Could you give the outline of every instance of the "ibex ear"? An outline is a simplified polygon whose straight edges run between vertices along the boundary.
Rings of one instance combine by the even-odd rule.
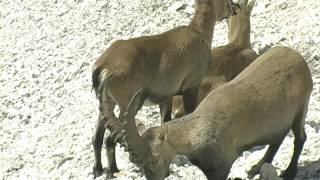
[[[156,136],[157,139],[161,141],[164,141],[166,138],[166,132],[165,132],[162,130],[158,132]]]
[[[252,0],[248,5],[248,7],[250,10],[251,12],[256,2],[256,0]]]
[[[164,141],[166,137],[166,134],[163,132],[160,133],[158,138],[162,141]]]

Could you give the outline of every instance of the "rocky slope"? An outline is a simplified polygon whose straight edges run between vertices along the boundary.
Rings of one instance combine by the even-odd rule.
[[[81,0],[67,1],[58,0],[46,1],[42,0],[16,1],[5,1],[0,1],[0,151],[0,178],[5,179],[92,179],[93,152],[91,142],[97,116],[97,101],[91,89],[91,67],[93,63],[106,48],[115,40],[159,33],[180,25],[186,25],[190,20],[193,10],[193,1],[187,0],[169,0],[165,1],[155,0]],[[255,50],[262,51],[266,47],[280,44],[291,47],[299,51],[305,58],[312,72],[314,83],[314,87],[306,121],[306,128],[308,137],[299,163],[300,167],[297,179],[320,179],[320,60],[320,3],[316,0],[299,0],[285,1],[258,0],[252,15],[252,44]],[[246,178],[246,172],[263,154],[266,148],[250,152],[246,152],[237,160],[232,169],[230,177]],[[128,161],[128,155],[119,147],[117,153],[119,168],[123,170],[117,174],[117,179],[145,179],[135,166]],[[171,175],[166,179],[205,179],[201,171],[188,163],[180,167],[173,163]],[[284,169],[289,162],[293,148],[292,144],[293,136],[289,134],[276,156],[273,165],[279,169]],[[145,123],[151,126],[159,124],[158,108],[143,108],[138,117],[149,120]],[[226,23],[222,22],[216,25],[213,46],[225,44],[227,37]],[[105,156],[103,162],[106,167]]]

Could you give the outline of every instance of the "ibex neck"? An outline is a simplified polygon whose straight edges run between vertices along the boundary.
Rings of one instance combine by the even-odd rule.
[[[213,8],[207,5],[203,4],[199,5],[196,5],[196,8],[195,13],[189,26],[193,27],[193,28],[198,30],[198,31],[203,33],[208,39],[209,42],[210,40],[210,45],[211,45],[213,34],[215,21],[215,16]]]
[[[235,16],[236,17],[230,17],[229,26],[229,35],[228,33],[229,40],[229,44],[233,44],[238,47],[243,49],[250,48],[251,48],[250,39],[250,31],[251,29],[250,24],[250,20],[247,18],[239,17]]]

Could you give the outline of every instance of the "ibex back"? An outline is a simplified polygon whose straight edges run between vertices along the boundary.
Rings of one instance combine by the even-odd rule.
[[[198,87],[202,79],[206,76],[207,69],[210,64],[210,48],[212,40],[213,28],[216,20],[220,20],[227,17],[232,14],[234,6],[230,0],[196,0],[196,9],[195,14],[189,26],[184,26],[176,28],[159,35],[140,37],[127,40],[120,40],[113,43],[94,64],[92,77],[94,90],[99,98],[100,104],[100,111],[95,134],[93,138],[93,143],[95,158],[95,162],[93,170],[95,177],[102,174],[103,170],[101,162],[101,151],[104,133],[107,126],[111,133],[106,139],[108,165],[108,177],[112,177],[113,173],[118,171],[115,159],[115,146],[117,142],[122,141],[123,134],[121,124],[115,116],[113,112],[115,105],[119,105],[121,115],[122,114],[130,99],[137,90],[142,89],[148,90],[147,100],[155,104],[160,104],[161,114],[164,121],[170,119],[171,113],[171,100],[172,96],[178,93],[182,93],[184,100],[184,107],[187,113],[191,112],[195,109],[197,98]],[[102,97],[106,100],[102,102]]]
[[[290,128],[295,136],[294,145],[294,152],[290,164],[281,176],[286,180],[293,179],[297,172],[297,163],[306,138],[304,127],[309,98],[312,90],[312,81],[310,72],[302,56],[292,49],[285,47],[275,47],[258,58],[233,80],[214,90],[203,100],[195,111],[191,114],[166,123],[158,127],[148,129],[141,137],[135,127],[134,116],[146,97],[147,90],[139,90],[127,107],[127,112],[120,118],[125,121],[124,125],[132,161],[143,167],[147,179],[164,179],[168,174],[169,166],[176,154],[184,154],[190,159],[192,163],[200,168],[209,179],[219,180],[226,179],[233,163],[241,154],[245,150],[257,145],[270,145],[265,155],[260,162],[251,169],[250,174],[252,176],[258,173],[263,163],[270,163]]]

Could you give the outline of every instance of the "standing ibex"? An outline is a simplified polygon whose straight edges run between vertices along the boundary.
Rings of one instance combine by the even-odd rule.
[[[258,58],[233,80],[214,90],[204,99],[193,113],[163,124],[161,126],[148,129],[141,137],[135,126],[134,116],[148,95],[148,90],[139,90],[130,102],[125,112],[119,118],[124,121],[124,126],[131,160],[143,168],[147,179],[157,180],[164,179],[168,174],[169,166],[176,154],[182,154],[187,156],[193,164],[199,167],[209,179],[222,180],[226,179],[233,163],[242,152],[254,146],[270,144],[263,159],[251,169],[250,175],[257,174],[263,163],[270,163],[289,130],[292,130],[295,138],[294,143],[294,152],[290,164],[281,176],[286,180],[293,179],[297,172],[297,163],[306,138],[304,126],[310,96],[312,89],[312,81],[310,72],[302,56],[292,49],[285,47],[275,47],[262,55]]]
[[[198,88],[201,81],[206,75],[208,67],[211,62],[210,51],[215,21],[225,18],[234,13],[232,9],[236,6],[229,0],[196,0],[196,7],[195,14],[189,26],[182,26],[158,35],[135,38],[127,40],[120,40],[113,43],[94,64],[92,77],[93,87],[100,101],[100,110],[96,131],[93,137],[93,142],[95,161],[93,172],[95,177],[102,174],[103,170],[101,162],[101,151],[105,129],[108,128],[111,133],[106,139],[107,156],[108,160],[108,172],[107,176],[112,176],[114,172],[118,172],[115,156],[115,147],[116,143],[122,141],[123,137],[121,124],[114,114],[113,111],[116,104],[120,107],[120,115],[124,111],[129,101],[136,91],[140,89],[145,89],[149,92],[147,100],[155,104],[160,104],[161,113],[163,120],[169,120],[171,115],[171,102],[172,96],[182,92],[185,110],[188,114],[194,110],[197,100]],[[101,103],[103,97],[108,99]]]
[[[256,1],[254,0],[247,5],[247,1],[242,1],[239,8],[236,9],[236,15],[229,17],[229,32],[228,34],[229,42],[227,45],[215,48],[212,49],[212,64],[209,68],[207,77],[203,79],[200,85],[198,97],[198,101],[197,105],[202,101],[209,92],[221,85],[231,80],[259,56],[255,52],[251,47],[250,40],[250,17],[252,9]],[[181,96],[174,96],[172,100],[172,111],[175,118],[180,117],[184,114],[184,110],[182,104],[182,100]]]

